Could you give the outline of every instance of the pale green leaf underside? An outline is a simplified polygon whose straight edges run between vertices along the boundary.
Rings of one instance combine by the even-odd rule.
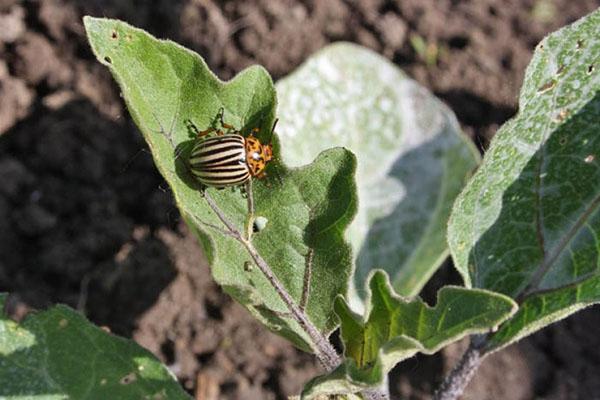
[[[468,140],[463,136],[452,112],[425,89],[407,77],[389,61],[367,49],[354,45],[343,43],[327,47],[310,58],[295,72],[277,83],[279,101],[280,133],[283,159],[291,165],[303,165],[324,149],[333,145],[347,147],[358,156],[357,183],[360,200],[358,214],[348,231],[357,266],[354,285],[363,292],[369,270],[381,267],[388,272],[397,291],[406,296],[415,296],[447,255],[446,226],[454,198],[462,188],[467,175],[476,165],[479,156]]]
[[[330,390],[335,387],[345,392],[349,390],[356,392],[367,386],[375,386],[381,383],[383,378],[396,364],[418,352],[433,354],[448,344],[469,335],[489,332],[516,312],[517,306],[513,300],[500,294],[484,290],[448,286],[440,289],[435,307],[430,307],[419,298],[412,300],[405,300],[394,293],[386,273],[382,271],[375,271],[369,282],[370,294],[364,319],[353,313],[346,302],[339,296],[334,308],[341,321],[341,334],[346,362],[330,375],[320,377],[311,382],[306,389],[306,393],[317,393],[321,390]],[[344,383],[340,376],[346,376]]]
[[[38,400],[97,399],[152,399],[163,400],[190,399],[167,369],[149,352],[132,341],[112,335],[93,325],[85,317],[65,306],[56,306],[42,312],[35,312],[19,324],[7,318],[3,311],[6,295],[0,293],[0,398],[19,400],[34,399]]]
[[[85,17],[84,21],[89,39],[95,54],[111,71],[119,84],[129,110],[149,145],[158,168],[169,184],[183,216],[202,242],[215,279],[230,294],[244,305],[261,321],[305,350],[310,350],[303,330],[284,314],[289,311],[257,268],[243,268],[250,258],[238,242],[205,224],[222,226],[194,185],[182,161],[191,142],[184,121],[190,118],[201,130],[210,127],[220,108],[225,110],[225,122],[232,124],[246,134],[254,127],[260,127],[259,137],[268,142],[276,108],[276,96],[270,76],[263,68],[255,66],[245,70],[229,82],[223,83],[213,75],[198,55],[172,42],[159,40],[120,21]],[[343,240],[343,232],[355,213],[356,197],[353,180],[355,160],[351,153],[342,149],[334,149],[320,155],[314,164],[290,171],[280,163],[271,163],[267,171],[271,177],[279,175],[281,180],[270,178],[267,183],[254,179],[254,197],[257,215],[267,220],[266,227],[252,238],[255,246],[296,301],[300,303],[307,258],[311,249],[314,254],[306,311],[313,324],[326,335],[337,325],[332,311],[335,295],[346,293],[351,267],[350,247]],[[238,191],[210,189],[206,191],[239,229],[243,229],[247,213],[246,201]],[[173,146],[185,150],[176,165]],[[164,132],[172,132],[172,143],[165,137]]]
[[[486,155],[483,164],[456,201],[449,226],[448,238],[454,260],[467,285],[501,292],[523,302],[520,312],[501,329],[492,341],[497,345],[505,344],[569,314],[582,306],[600,301],[600,292],[595,282],[600,275],[600,214],[597,209],[600,204],[600,54],[600,10],[548,36],[537,47],[527,71],[519,102],[519,114],[499,130]],[[543,291],[530,299],[530,294]]]

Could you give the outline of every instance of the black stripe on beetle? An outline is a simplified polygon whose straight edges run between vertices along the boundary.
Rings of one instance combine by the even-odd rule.
[[[238,130],[232,133],[224,132],[220,129],[212,128],[202,131],[195,128],[198,137],[192,148],[188,162],[191,171],[198,181],[204,185],[220,188],[241,185],[253,177],[261,178],[265,176],[265,170],[267,163],[273,159],[271,144],[264,145],[253,135],[259,128],[254,128],[248,137],[241,136]],[[233,129],[233,126],[224,123],[221,109],[219,118],[222,126],[228,130]],[[207,135],[214,131],[219,136],[207,137]]]

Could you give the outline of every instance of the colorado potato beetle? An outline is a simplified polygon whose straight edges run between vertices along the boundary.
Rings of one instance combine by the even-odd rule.
[[[206,186],[220,188],[242,185],[253,177],[260,178],[264,177],[267,164],[273,159],[272,148],[270,144],[263,144],[254,136],[259,130],[255,127],[246,138],[231,125],[223,122],[223,109],[221,109],[218,116],[222,129],[209,128],[201,132],[191,123],[191,127],[198,136],[190,153],[189,164],[191,172],[199,182]],[[207,137],[212,132],[216,132],[216,136]],[[273,133],[277,121],[275,121],[271,133]]]

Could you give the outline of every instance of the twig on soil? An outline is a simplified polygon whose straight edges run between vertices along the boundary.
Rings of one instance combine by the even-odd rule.
[[[469,347],[463,355],[459,362],[444,380],[434,395],[433,400],[454,400],[460,397],[477,370],[486,354],[483,348],[485,344],[485,336],[478,335],[471,338],[471,342]]]

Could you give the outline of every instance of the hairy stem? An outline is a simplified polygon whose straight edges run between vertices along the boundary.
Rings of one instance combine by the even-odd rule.
[[[245,187],[247,199],[247,204],[248,212],[245,229],[246,233],[246,240],[250,241],[253,233],[254,213],[255,210],[254,205],[253,192],[252,183],[252,179],[249,179],[246,184]]]
[[[460,397],[480,365],[485,355],[483,349],[486,339],[482,336],[473,336],[469,347],[459,362],[444,380],[434,395],[433,400],[454,400]]]

